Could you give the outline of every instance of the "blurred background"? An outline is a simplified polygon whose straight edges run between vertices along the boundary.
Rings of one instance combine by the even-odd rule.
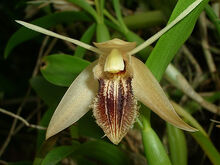
[[[64,65],[69,60],[63,57],[64,63],[54,61],[60,59],[46,58],[51,55],[73,55],[78,47],[67,42],[33,32],[22,27],[14,20],[23,20],[29,22],[36,20],[39,25],[72,38],[82,40],[82,37],[91,25],[95,22],[93,17],[76,4],[62,0],[36,0],[32,1],[20,0],[0,0],[0,7],[0,108],[22,117],[29,123],[46,127],[57,105],[70,83],[88,63],[93,61],[98,57],[91,52],[85,51],[80,55],[84,60],[75,65],[75,71],[68,73],[64,73],[56,65]],[[39,159],[43,160],[48,152],[59,146],[63,146],[58,153],[68,153],[59,159],[59,164],[115,164],[147,164],[145,157],[141,132],[136,123],[134,127],[117,147],[111,144],[107,138],[102,138],[103,134],[101,129],[97,126],[91,112],[85,115],[77,124],[62,132],[48,143],[44,142],[45,131],[25,126],[20,120],[15,123],[15,118],[0,111],[0,164],[38,164]],[[219,15],[220,3],[216,1],[211,1],[199,18],[190,37],[178,51],[172,63],[185,79],[192,89],[197,92],[192,97],[189,91],[184,91],[181,83],[171,80],[167,73],[161,82],[163,88],[172,100],[184,108],[186,112],[192,115],[206,132],[212,143],[210,151],[214,148],[213,155],[220,155],[217,151],[220,147],[220,130],[217,123],[210,120],[220,121],[219,115],[220,93],[219,71],[220,67],[220,24]],[[154,34],[165,26],[178,0],[121,0],[120,2],[123,19],[127,27],[145,40]],[[214,164],[207,155],[206,150],[201,148],[201,141],[195,141],[196,137],[184,132],[185,139],[188,153],[187,164],[194,164],[205,165]],[[152,112],[151,121],[152,127],[163,143],[166,151],[170,156],[169,145],[169,132],[165,122]],[[111,38],[120,38],[126,40],[125,36],[114,28],[114,23],[105,15]],[[50,80],[50,73],[55,74],[59,72],[65,75],[68,82]],[[116,17],[112,1],[106,1],[105,8],[112,16]],[[90,36],[86,42],[91,43],[96,40],[95,31],[91,29]],[[145,50],[146,56],[138,55],[144,63],[152,48],[148,50]],[[71,145],[77,146],[77,156],[73,156],[73,148],[64,148]],[[94,8],[94,1],[85,1]],[[99,152],[91,155],[84,151],[93,152]],[[54,64],[51,69],[47,62]],[[199,103],[200,96],[204,99]],[[116,162],[110,162],[113,157]],[[56,13],[60,14],[51,16]]]

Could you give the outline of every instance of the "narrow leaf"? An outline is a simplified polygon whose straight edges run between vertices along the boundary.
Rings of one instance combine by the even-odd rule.
[[[147,65],[157,79],[160,80],[168,65],[178,50],[187,39],[190,35],[195,25],[197,19],[204,8],[208,2],[208,0],[203,0],[193,11],[174,27],[171,29],[160,38],[147,61]],[[192,0],[179,0],[169,20],[169,23],[175,19],[182,11],[192,3]]]
[[[140,119],[141,119],[143,125],[141,130],[142,134],[142,139],[145,153],[147,161],[149,165],[171,165],[170,159],[169,158],[160,139],[156,133],[151,127],[149,122],[150,121],[146,119],[150,117],[150,111],[145,108],[147,107],[142,106],[142,112],[143,112]]]
[[[185,136],[182,130],[179,129],[167,123],[168,140],[171,157],[171,160],[173,165],[187,165],[187,146]]]

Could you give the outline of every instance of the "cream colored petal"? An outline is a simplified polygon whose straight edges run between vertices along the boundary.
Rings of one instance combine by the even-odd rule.
[[[91,105],[94,98],[98,90],[98,81],[94,79],[92,68],[97,64],[97,60],[96,62],[94,62],[90,65],[82,72],[80,74],[73,82],[66,92],[54,113],[48,127],[46,135],[46,139],[54,135],[73,124],[74,123],[78,120],[86,113],[87,113],[90,108],[89,106]]]
[[[178,116],[173,107],[170,103],[167,97],[163,91],[159,84],[148,68],[147,69],[146,65],[136,58],[132,57],[131,65],[132,65],[134,76],[132,84],[133,86],[134,94],[139,101],[140,101],[148,107],[163,119],[168,122],[181,129],[189,131],[195,131],[197,130],[187,124]]]
[[[44,34],[50,36],[58,38],[69,42],[77,45],[94,52],[100,54],[102,54],[102,52],[100,52],[100,50],[92,46],[78,40],[67,37],[56,33],[43,28],[36,25],[25,22],[24,21],[16,20],[16,22],[30,29]]]

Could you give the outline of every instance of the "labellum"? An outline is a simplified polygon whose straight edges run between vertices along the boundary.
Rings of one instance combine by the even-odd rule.
[[[53,32],[29,23],[21,21],[15,21],[31,29],[53,37],[68,41],[89,50],[99,54],[99,59],[91,64],[78,75],[66,92],[54,113],[47,129],[46,138],[47,139],[63,130],[79,120],[92,107],[94,116],[98,125],[102,128],[105,134],[114,144],[118,144],[130,129],[135,121],[138,115],[137,100],[141,102],[148,107],[164,120],[181,129],[189,131],[196,131],[196,130],[184,122],[177,114],[157,81],[144,63],[132,56],[134,54],[146,47],[157,39],[192,11],[202,0],[197,0],[186,9],[173,21],[167,26],[135,49],[136,44],[133,42],[126,42],[119,39],[115,39],[101,43],[94,43],[96,47],[91,46],[77,40],[57,34]]]
[[[117,39],[115,39],[110,41],[102,43],[97,43],[95,44],[103,53],[99,60],[99,62],[94,69],[94,76],[98,79],[99,83],[99,88],[97,96],[95,99],[93,107],[93,113],[97,123],[103,130],[108,138],[115,144],[118,144],[128,131],[134,123],[138,113],[137,110],[137,102],[133,94],[132,82],[133,76],[132,70],[130,64],[131,62],[126,53],[128,50],[135,47],[135,43],[128,43]],[[124,46],[124,45],[126,45],[126,50]]]

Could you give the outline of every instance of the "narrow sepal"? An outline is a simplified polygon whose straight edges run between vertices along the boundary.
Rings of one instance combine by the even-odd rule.
[[[131,66],[132,64],[133,71],[133,75],[134,75],[132,83],[134,94],[138,100],[148,107],[163,119],[168,122],[177,127],[184,130],[191,131],[195,131],[197,130],[187,124],[178,116],[170,102],[160,86],[158,82],[147,67],[146,66],[146,65],[136,58],[132,56]]]
[[[84,114],[88,112],[90,105],[91,105],[96,94],[98,89],[98,81],[94,79],[93,72],[93,68],[97,63],[97,61],[89,65],[85,70],[81,72],[68,89],[58,106],[53,115],[48,127],[46,135],[46,139],[54,135],[73,124],[74,123],[81,118]]]

